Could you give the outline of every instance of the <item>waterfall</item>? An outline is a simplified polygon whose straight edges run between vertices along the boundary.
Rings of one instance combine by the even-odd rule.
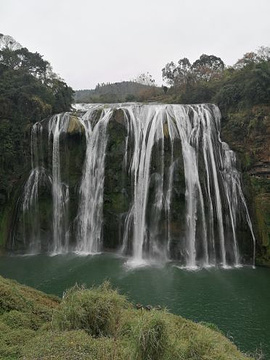
[[[168,258],[170,254],[171,238],[171,205],[173,190],[173,181],[174,173],[176,165],[176,161],[174,159],[174,139],[176,135],[177,131],[174,122],[168,121],[167,119],[168,138],[169,136],[170,142],[170,147],[171,151],[170,158],[170,164],[168,170],[167,191],[166,189],[165,196],[165,203],[164,205],[167,223],[166,225],[167,227],[167,250]]]
[[[45,167],[43,156],[43,139],[44,125],[41,123],[34,124],[31,133],[31,163],[32,169],[24,188],[22,206],[24,222],[24,229],[29,222],[31,229],[30,234],[25,231],[24,242],[28,252],[33,253],[38,253],[42,251],[40,227],[39,190],[40,186],[47,183],[52,189],[53,210],[52,219],[53,236],[52,243],[49,250],[54,254],[68,252],[68,246],[69,237],[68,228],[68,217],[67,219],[69,196],[69,186],[61,182],[60,145],[60,134],[66,132],[69,121],[69,113],[55,115],[49,119],[47,127],[49,144],[52,138],[52,175],[47,174],[49,171]]]
[[[254,241],[254,236],[244,197],[241,188],[240,175],[236,168],[235,155],[226,144],[221,141],[219,136],[220,128],[220,114],[216,106],[204,105],[185,106],[181,105],[153,105],[149,106],[133,106],[123,107],[129,135],[134,144],[130,175],[133,180],[134,193],[132,204],[126,218],[123,245],[121,251],[125,253],[128,246],[128,234],[133,234],[132,241],[132,257],[129,264],[141,265],[145,263],[155,253],[154,249],[159,249],[159,253],[169,252],[171,240],[170,222],[173,185],[173,177],[176,159],[174,159],[174,141],[180,138],[182,146],[182,155],[186,188],[185,193],[186,220],[185,229],[185,239],[179,238],[179,242],[184,242],[184,258],[185,266],[192,269],[201,266],[205,267],[219,265],[225,268],[229,265],[240,266],[240,257],[236,235],[237,213],[244,211]],[[150,173],[152,152],[156,143],[161,141],[161,151],[159,155],[162,163],[164,147],[164,127],[167,124],[171,147],[170,165],[167,169],[167,181],[164,180],[164,163],[155,175],[160,179],[154,198],[155,216],[147,222],[147,210],[149,199]],[[167,216],[167,234],[162,246],[156,239],[156,228],[159,224],[159,219],[162,209]],[[166,181],[167,189],[163,186]],[[231,233],[231,237],[224,234]]]
[[[156,107],[134,106],[122,107],[125,112],[125,118],[127,123],[128,137],[132,139],[134,144],[133,155],[131,161],[130,171],[133,185],[133,202],[130,210],[127,216],[126,225],[129,227],[132,223],[133,231],[133,253],[132,264],[139,265],[144,264],[143,253],[143,248],[147,240],[150,240],[147,235],[146,218],[146,212],[149,188],[151,155],[154,144],[161,139],[163,140],[163,121],[164,113],[163,109]],[[163,199],[163,177],[155,195],[155,208],[156,206],[155,217],[156,221],[154,222],[155,226],[158,222]],[[127,244],[127,239],[128,229],[126,229],[124,246],[121,251],[125,251]],[[154,250],[152,246],[156,245],[154,239],[150,245],[150,252]]]
[[[35,123],[32,128],[31,133],[31,165],[32,169],[28,179],[24,187],[22,204],[23,216],[24,245],[27,249],[27,251],[33,254],[39,253],[41,250],[40,225],[40,219],[38,199],[39,193],[39,184],[46,179],[46,175],[45,170],[42,163],[42,144],[39,143],[40,134],[42,134],[42,125],[39,123]],[[26,231],[26,224],[30,223],[30,233]]]
[[[235,253],[235,265],[240,267],[240,256],[237,241],[236,231],[237,217],[237,209],[239,209],[239,201],[241,202],[244,208],[247,222],[250,229],[253,241],[253,266],[255,266],[255,246],[256,242],[250,217],[244,195],[242,190],[240,178],[240,174],[236,168],[236,157],[234,151],[230,150],[228,145],[220,140],[224,154],[224,167],[223,174],[225,186],[226,193],[226,197],[228,202],[229,212],[230,216],[233,235],[233,242]]]
[[[86,155],[82,179],[80,189],[80,195],[78,219],[78,241],[75,251],[84,254],[93,254],[98,253],[101,249],[101,238],[103,214],[103,200],[104,178],[104,164],[106,151],[107,137],[106,129],[112,113],[112,109],[103,109],[98,106],[92,106],[82,118],[81,122],[85,130],[86,144]],[[96,125],[93,127],[92,121],[94,112],[100,108],[101,111],[102,109],[100,117]]]
[[[209,266],[209,258],[207,244],[207,236],[206,231],[205,216],[204,199],[203,199],[198,167],[198,157],[199,153],[198,149],[200,130],[200,118],[197,112],[193,112],[193,124],[191,120],[189,112],[192,109],[184,107],[173,107],[173,113],[176,121],[176,125],[182,144],[182,149],[184,166],[186,189],[186,204],[187,210],[186,215],[187,237],[186,235],[187,250],[186,265],[191,268],[196,267],[196,244],[197,222],[198,202],[202,215],[202,229],[201,241],[203,242],[204,252],[204,266]]]
[[[53,206],[53,242],[52,253],[55,254],[63,253],[68,251],[69,235],[67,219],[68,206],[69,202],[69,188],[67,184],[61,182],[61,176],[60,149],[60,134],[66,132],[69,122],[69,113],[54,115],[49,121],[48,130],[49,142],[52,137],[52,184]]]
[[[229,146],[220,140],[220,112],[216,106],[204,104],[198,105],[166,105],[156,104],[146,105],[138,104],[90,105],[78,108],[76,120],[80,127],[79,135],[70,147],[64,144],[70,144],[73,127],[70,113],[58,114],[33,126],[31,139],[32,169],[24,188],[22,207],[24,223],[24,246],[34,253],[44,250],[56,254],[72,251],[81,254],[96,254],[109,247],[104,243],[104,235],[116,237],[122,254],[129,257],[127,264],[131,266],[138,266],[153,262],[161,263],[170,260],[178,260],[182,266],[192,269],[213,266],[241,266],[243,259],[238,235],[242,228],[248,229],[249,249],[253,248],[253,263],[255,256],[255,240],[250,217],[241,184],[241,176],[236,166],[236,156]],[[120,222],[115,228],[121,230],[116,234],[109,234],[106,225],[106,212],[110,211],[110,193],[104,193],[106,176],[117,178],[124,188],[120,197],[128,200],[127,209],[110,218]],[[50,232],[52,238],[45,247],[41,242],[40,203],[40,187],[43,182],[51,189],[52,224]],[[84,156],[84,163],[81,172],[76,172],[77,180],[69,180],[69,161],[65,161],[65,152],[79,145],[82,140],[86,142],[81,148],[83,153],[74,152],[72,156]],[[119,165],[116,171],[106,159],[107,147],[110,138],[110,144],[120,144],[118,152]],[[45,136],[49,139],[47,152],[42,143]],[[112,129],[123,129],[118,133],[111,134]],[[110,161],[113,161],[113,152],[110,152]],[[107,205],[104,213],[104,204],[105,200]]]

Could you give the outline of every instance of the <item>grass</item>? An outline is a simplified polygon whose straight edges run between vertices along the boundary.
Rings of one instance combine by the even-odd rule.
[[[130,339],[134,341],[135,347],[136,358],[142,360],[157,360],[163,358],[167,347],[169,343],[169,336],[166,323],[164,319],[164,314],[158,311],[152,311],[150,312],[144,312],[141,316],[137,317],[135,324],[134,329],[131,334]]]
[[[59,305],[60,301],[56,296],[48,295],[26,286],[18,284],[16,281],[4,279],[4,278],[0,276],[0,314],[14,310],[16,310],[21,312],[35,315],[43,321],[51,319],[52,310]]]
[[[62,359],[71,360],[91,359],[96,360],[230,360],[246,360],[251,358],[243,354],[212,324],[197,324],[161,309],[137,309],[106,282],[99,287],[89,289],[76,285],[65,293],[62,300],[19,284],[13,281],[0,278],[0,358],[7,360],[19,359],[32,360]]]
[[[114,290],[113,290],[108,282],[106,282],[98,288],[86,289],[77,285],[72,288],[65,293],[62,301],[58,309],[54,313],[52,321],[52,327],[56,330],[85,330],[90,335],[95,337],[102,336],[111,336],[115,335],[122,311],[130,306],[125,297],[120,295]]]

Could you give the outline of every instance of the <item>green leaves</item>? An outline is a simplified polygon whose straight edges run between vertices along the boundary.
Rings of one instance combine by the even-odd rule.
[[[201,81],[208,81],[219,78],[225,68],[224,62],[218,57],[211,55],[202,54],[192,65],[189,60],[190,59],[184,58],[179,60],[177,65],[173,62],[168,63],[162,70],[162,75],[164,81],[171,85],[178,86],[197,83]]]
[[[32,122],[36,122],[49,115],[56,112],[62,112],[70,110],[73,99],[73,90],[62,80],[55,74],[54,74],[48,61],[45,61],[39,53],[33,53],[24,48],[13,51],[8,48],[4,48],[0,52],[0,98],[2,102],[10,104],[8,111],[4,116],[16,119],[27,119]]]

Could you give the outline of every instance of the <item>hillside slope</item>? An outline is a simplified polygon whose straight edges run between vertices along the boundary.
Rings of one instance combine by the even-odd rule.
[[[146,309],[139,306],[134,306],[110,287],[109,283],[105,283],[98,288],[86,289],[77,285],[65,293],[62,300],[9,280],[0,277],[0,359],[13,359],[42,360],[53,359],[78,360],[82,359],[147,360],[193,360],[197,359],[218,360],[247,360],[251,358],[241,354],[233,344],[211,325],[205,327],[169,313],[164,309],[150,307]]]
[[[154,97],[163,93],[162,89],[154,86],[145,85],[134,81],[123,81],[117,83],[97,85],[95,89],[89,90],[76,90],[74,98],[76,103],[109,103],[129,101],[141,101],[148,100]]]

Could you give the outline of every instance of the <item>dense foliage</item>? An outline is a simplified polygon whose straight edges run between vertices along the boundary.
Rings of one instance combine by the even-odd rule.
[[[7,47],[0,50],[0,204],[6,201],[13,182],[17,179],[18,173],[22,173],[23,166],[27,163],[26,159],[29,154],[29,140],[25,139],[25,135],[32,124],[51,114],[70,110],[73,99],[73,90],[53,72],[49,63],[43,59],[41,55],[37,53],[32,53],[25,48],[23,48],[13,51]]]
[[[171,85],[166,101],[181,103],[199,103],[212,102],[218,104],[224,116],[231,111],[237,111],[251,108],[255,105],[264,104],[269,104],[270,100],[270,48],[261,47],[258,51],[245,54],[233,67],[225,67],[224,62],[219,58],[213,55],[203,55],[192,64],[187,58],[180,59],[177,64],[171,62],[166,65],[162,71],[164,81]]]
[[[0,53],[0,90],[1,118],[12,118],[15,120],[19,117],[21,122],[23,119],[33,122],[40,120],[46,116],[51,114],[70,110],[73,96],[73,90],[51,70],[50,64],[42,58],[41,54],[29,52],[26,48],[13,51],[5,47]]]

